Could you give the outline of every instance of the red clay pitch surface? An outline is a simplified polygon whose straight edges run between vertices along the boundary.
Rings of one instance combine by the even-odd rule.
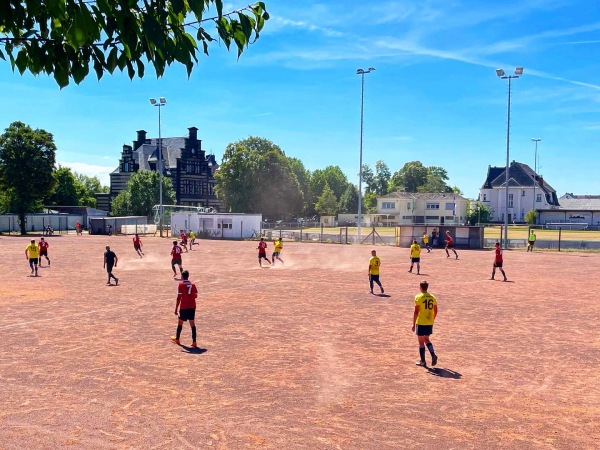
[[[422,276],[408,274],[409,249],[377,246],[387,298],[369,294],[367,275],[371,246],[286,243],[282,253],[286,265],[259,269],[254,242],[203,241],[182,258],[200,292],[197,320],[200,349],[192,350],[189,325],[184,324],[181,347],[169,341],[177,326],[174,311],[176,282],[170,268],[171,239],[143,238],[145,259],[136,257],[130,237],[85,236],[49,237],[52,266],[40,269],[41,277],[31,279],[23,251],[30,238],[0,237],[3,258],[0,264],[0,448],[158,448],[387,449],[398,448],[598,448],[600,415],[599,254],[505,252],[505,268],[510,282],[489,281],[493,252],[459,250],[460,259],[447,258],[443,249],[422,255]],[[411,332],[413,299],[421,279],[427,279],[440,307],[432,339],[440,359],[435,371],[414,366],[418,357],[417,338]],[[108,287],[102,265],[103,249],[109,243],[118,255],[119,287]]]

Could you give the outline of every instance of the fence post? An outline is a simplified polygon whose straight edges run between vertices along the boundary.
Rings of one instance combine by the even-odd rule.
[[[323,237],[323,230],[324,226],[322,222],[321,224],[321,228],[320,239],[320,243],[324,242],[322,241]]]
[[[348,244],[348,226],[346,226],[345,229],[345,244]]]
[[[243,239],[243,221],[241,221],[240,226],[240,239]]]
[[[303,242],[303,225],[301,221],[300,226],[300,241]]]
[[[561,237],[562,227],[559,227],[559,235],[558,250],[560,253],[561,249]]]

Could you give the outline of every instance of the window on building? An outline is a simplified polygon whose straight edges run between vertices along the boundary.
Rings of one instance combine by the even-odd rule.
[[[425,216],[425,219],[428,220],[439,220],[439,216]]]
[[[513,194],[509,194],[508,199],[508,207],[513,207]]]
[[[382,202],[382,209],[395,209],[395,202]]]
[[[525,194],[525,190],[522,190],[522,195],[524,198]]]
[[[483,200],[484,202],[487,201],[487,196],[484,192],[483,196]]]
[[[124,164],[124,172],[129,172],[129,164],[130,163],[126,162]]]
[[[439,203],[427,203],[426,205],[426,209],[430,210],[433,209],[439,209]]]
[[[541,202],[542,200],[542,194],[538,194],[540,193],[536,194],[536,202]]]
[[[446,203],[445,205],[445,209],[448,210],[454,210],[454,203]]]

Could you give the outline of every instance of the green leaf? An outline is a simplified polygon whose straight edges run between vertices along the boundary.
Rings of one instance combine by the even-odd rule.
[[[139,60],[136,60],[137,65],[137,69],[138,77],[143,79],[145,71],[145,67],[142,61],[138,59]]]
[[[173,11],[174,12],[177,14],[184,12],[185,6],[185,4],[183,0],[171,0],[171,3]]]
[[[218,18],[222,18],[223,10],[223,4],[222,0],[214,0],[214,1],[217,11]]]
[[[109,54],[106,64],[107,68],[108,72],[112,74],[117,66],[118,61],[117,58],[117,48],[113,47]]]
[[[15,61],[15,64],[21,75],[24,73],[27,68],[29,60],[27,56],[27,52],[26,49],[21,49],[23,50],[20,50]]]

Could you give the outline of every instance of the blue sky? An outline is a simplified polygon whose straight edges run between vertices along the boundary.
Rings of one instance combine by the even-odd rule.
[[[373,67],[377,70],[365,76],[363,161],[373,167],[377,160],[384,160],[393,172],[412,159],[447,168],[451,184],[459,186],[467,197],[476,197],[490,165],[504,166],[506,158],[507,81],[498,79],[494,70],[500,66],[508,72],[521,65],[526,73],[512,82],[511,159],[533,165],[535,147],[530,138],[543,138],[538,147],[541,174],[559,193],[600,194],[600,8],[600,2],[585,0],[530,0],[523,2],[493,2],[485,0],[360,1],[356,0],[302,1],[265,0],[271,16],[260,39],[238,58],[214,45],[210,57],[202,57],[189,80],[183,68],[172,66],[160,80],[149,69],[143,81],[118,74],[97,81],[94,76],[60,90],[50,77],[13,74],[8,63],[0,61],[0,87],[3,97],[0,127],[3,131],[15,119],[53,133],[58,147],[57,160],[79,172],[96,175],[108,184],[108,173],[116,167],[123,144],[131,144],[140,128],[147,130],[149,138],[158,136],[158,112],[147,99],[164,95],[168,103],[162,112],[162,136],[185,136],[189,126],[197,126],[205,151],[215,153],[219,161],[227,144],[252,135],[270,139],[290,156],[300,158],[309,170],[336,164],[357,184],[360,122],[360,79],[355,69]],[[244,6],[248,2],[228,2],[228,9]]]

